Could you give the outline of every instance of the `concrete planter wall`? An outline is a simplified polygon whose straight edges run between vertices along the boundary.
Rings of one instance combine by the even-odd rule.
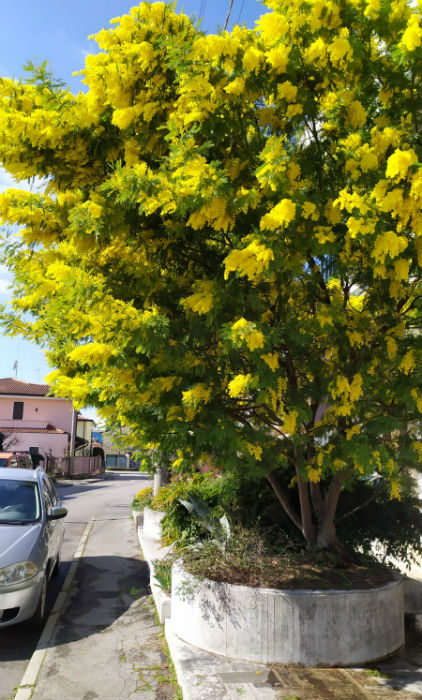
[[[403,586],[401,578],[378,589],[342,591],[279,590],[252,588],[196,579],[176,563],[173,568],[171,616],[174,633],[186,642],[207,651],[229,657],[262,663],[272,662],[309,665],[338,666],[360,664],[384,657],[399,649],[404,644],[404,617]]]
[[[165,512],[153,510],[147,506],[144,510],[144,515],[143,526],[145,535],[153,539],[161,540],[161,521],[165,515]]]

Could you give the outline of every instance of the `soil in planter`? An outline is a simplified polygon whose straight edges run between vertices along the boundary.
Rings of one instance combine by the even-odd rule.
[[[183,551],[181,558],[187,571],[202,578],[208,578],[215,581],[254,587],[281,589],[309,589],[313,590],[336,589],[344,590],[353,589],[368,589],[384,585],[396,579],[397,572],[369,557],[356,555],[356,561],[346,567],[333,556],[324,552],[303,550],[274,553],[273,547],[254,534],[254,538],[243,535],[239,538],[232,537],[224,552],[213,542],[206,542],[198,549],[193,548]]]

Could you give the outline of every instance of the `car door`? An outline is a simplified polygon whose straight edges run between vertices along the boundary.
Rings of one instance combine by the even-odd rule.
[[[59,550],[61,546],[64,534],[64,525],[63,520],[56,520],[52,521],[48,521],[49,526],[54,525],[54,529],[50,527],[51,535],[51,557],[55,562]],[[52,506],[60,506],[61,502],[57,494],[54,484],[48,476],[44,473],[43,478],[43,483],[49,496]]]
[[[58,521],[54,520],[48,520],[47,517],[51,507],[55,504],[44,477],[41,484],[42,494],[46,516],[45,531],[45,541],[48,552],[47,556],[49,564],[48,565],[48,575],[50,574],[57,555],[59,535],[60,533],[57,526]]]

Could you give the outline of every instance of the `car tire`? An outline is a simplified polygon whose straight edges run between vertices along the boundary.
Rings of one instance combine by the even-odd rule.
[[[52,570],[52,576],[56,577],[58,576],[60,571],[61,557],[60,550],[57,555],[57,557]]]
[[[39,626],[44,622],[46,615],[46,605],[47,583],[47,579],[45,574],[43,578],[41,590],[38,602],[37,607],[34,614],[30,620],[31,625],[35,626]]]

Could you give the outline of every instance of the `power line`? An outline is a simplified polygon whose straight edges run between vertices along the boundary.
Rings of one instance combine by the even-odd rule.
[[[223,29],[226,30],[230,17],[231,11],[233,6],[234,0],[230,0],[230,4],[228,12]]]
[[[203,18],[204,12],[205,12],[206,4],[206,0],[201,0],[201,2],[199,12],[199,19]]]
[[[240,9],[237,21],[237,24],[239,24],[241,15],[244,8],[244,6],[245,0],[242,0],[242,4]]]

